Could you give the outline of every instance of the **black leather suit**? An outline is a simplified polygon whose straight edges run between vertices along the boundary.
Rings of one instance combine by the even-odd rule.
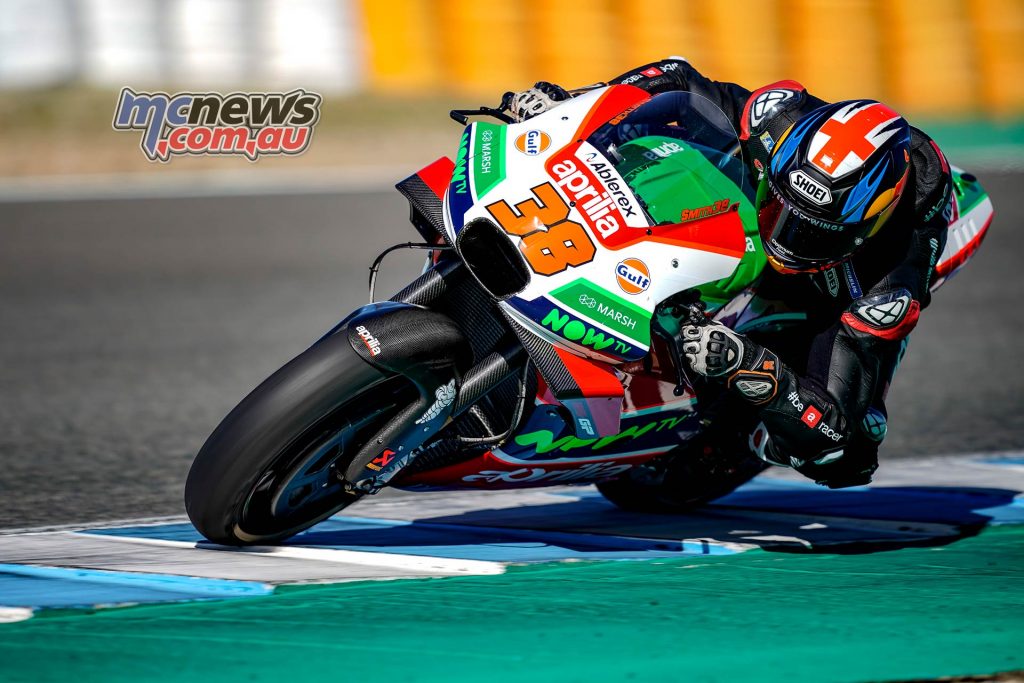
[[[933,140],[912,127],[910,171],[904,193],[888,222],[845,264],[820,273],[782,275],[768,266],[752,288],[758,307],[806,316],[795,323],[750,330],[743,368],[772,376],[778,387],[769,399],[743,394],[742,371],[711,397],[741,425],[737,439],[769,461],[792,466],[823,485],[838,487],[866,484],[877,467],[877,452],[886,430],[885,396],[920,310],[928,306],[935,264],[945,245],[953,185],[948,164]],[[774,143],[795,120],[826,103],[808,93],[800,84],[788,80],[750,91],[736,84],[711,81],[683,60],[672,58],[637,68],[609,82],[636,86],[654,94],[675,90],[690,91],[706,97],[722,109],[739,132],[752,182],[756,186]],[[748,298],[728,304],[716,316],[728,325],[731,314],[752,301]]]

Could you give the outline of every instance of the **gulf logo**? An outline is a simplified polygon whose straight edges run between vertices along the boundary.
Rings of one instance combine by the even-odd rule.
[[[525,154],[532,156],[540,154],[546,150],[551,144],[551,138],[547,133],[537,130],[530,130],[518,136],[514,142],[516,149]]]
[[[627,258],[617,264],[615,271],[617,282],[620,288],[628,294],[633,295],[639,294],[647,290],[651,282],[649,269],[644,262],[635,258]]]

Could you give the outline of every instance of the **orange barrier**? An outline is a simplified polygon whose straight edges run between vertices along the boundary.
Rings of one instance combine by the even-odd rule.
[[[441,89],[493,99],[504,90],[522,88],[539,79],[574,87],[610,78],[634,66],[671,55],[683,55],[707,76],[751,88],[786,77],[798,80],[826,100],[872,96],[919,115],[1024,114],[1024,0],[782,0],[707,2],[676,0],[634,0],[617,3],[596,3],[591,0],[525,0],[503,3],[467,3],[456,0],[360,0],[366,32],[368,84],[374,89],[395,93]]]

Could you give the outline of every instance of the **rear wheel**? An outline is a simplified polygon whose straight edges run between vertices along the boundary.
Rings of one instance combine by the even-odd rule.
[[[336,472],[343,471],[353,455],[396,414],[418,398],[415,388],[403,378],[385,375],[365,362],[352,349],[345,334],[336,334],[315,345],[276,372],[252,392],[220,424],[201,449],[193,463],[185,487],[186,510],[195,527],[212,542],[231,545],[274,543],[304,530],[359,499],[359,495],[345,491]]]

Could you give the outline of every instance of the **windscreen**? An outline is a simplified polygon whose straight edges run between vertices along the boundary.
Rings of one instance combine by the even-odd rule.
[[[627,114],[600,127],[588,140],[610,160],[637,197],[655,224],[676,223],[697,219],[725,211],[743,195],[752,202],[754,198],[753,189],[747,178],[736,133],[725,114],[707,98],[689,92],[671,92],[657,95]]]

